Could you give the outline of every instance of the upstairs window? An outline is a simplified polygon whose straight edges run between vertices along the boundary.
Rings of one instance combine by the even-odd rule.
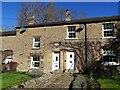
[[[103,24],[103,38],[110,38],[114,37],[114,24],[110,23],[106,24]]]
[[[31,59],[31,68],[39,68],[40,59],[39,56],[32,56]]]
[[[76,26],[68,26],[67,33],[67,38],[72,39],[72,38],[76,38],[76,34],[75,29],[76,31]]]
[[[40,48],[40,37],[34,37],[33,40],[33,48]]]

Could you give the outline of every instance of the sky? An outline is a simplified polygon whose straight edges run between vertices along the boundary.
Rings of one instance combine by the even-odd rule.
[[[109,16],[114,16],[118,15],[118,2],[56,2],[56,6],[59,7],[60,7],[71,10],[75,10],[79,13],[80,11],[84,11],[86,14],[86,18],[96,17]],[[2,26],[4,30],[14,30],[16,25],[17,26],[18,26],[17,23],[17,15],[19,14],[21,6],[21,2],[2,2]]]

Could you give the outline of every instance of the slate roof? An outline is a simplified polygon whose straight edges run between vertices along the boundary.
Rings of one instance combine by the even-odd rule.
[[[105,22],[109,21],[107,22],[112,21],[120,21],[120,16],[108,16],[106,17],[102,17],[90,18],[76,19],[78,20],[65,21],[51,22],[44,23],[38,24],[29,25],[23,26],[18,26],[14,28],[18,29],[22,28],[20,27],[31,28],[40,27],[51,26],[67,25],[74,24],[83,24],[94,23]],[[16,35],[16,31],[14,30],[15,31],[10,31],[0,32],[0,36],[15,36]]]
[[[14,30],[15,31],[10,31],[0,32],[0,36],[15,36],[16,35],[16,31]]]
[[[94,23],[104,22],[111,21],[120,21],[120,16],[110,16],[106,17],[102,17],[90,18],[76,19],[78,20],[65,21],[51,22],[44,23],[38,24],[28,25],[22,27],[29,28],[41,27],[50,26],[56,26],[63,25],[76,24],[81,24]],[[21,27],[22,26],[17,26],[16,29],[20,29]]]

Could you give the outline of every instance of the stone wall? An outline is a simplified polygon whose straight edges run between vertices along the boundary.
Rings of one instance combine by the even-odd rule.
[[[47,73],[42,76],[38,78],[33,79],[21,84],[21,85],[18,86],[18,85],[11,88],[19,88],[17,87],[21,88],[19,87],[26,88],[45,88],[46,87],[54,81],[60,76],[62,75],[57,73],[50,74],[52,73]]]
[[[31,56],[34,55],[39,55],[40,57],[40,64],[41,64],[39,69],[46,73],[52,71],[52,54],[55,50],[56,51],[51,45],[50,43],[57,42],[72,42],[80,40],[85,40],[85,29],[79,32],[76,32],[77,39],[72,40],[68,39],[66,39],[67,37],[67,26],[77,26],[75,27],[79,28],[79,24],[73,24],[71,25],[50,26],[42,27],[31,28],[27,28],[25,32],[24,33],[20,33],[20,29],[17,29],[16,32],[17,32],[16,36],[6,36],[2,37],[3,46],[2,49],[5,50],[13,50],[14,54],[13,56],[13,60],[14,62],[18,62],[18,65],[17,70],[20,71],[29,71],[27,70],[31,69]],[[99,40],[103,42],[107,40],[108,39],[102,39],[102,23],[90,23],[86,25],[87,32],[87,36],[88,40]],[[41,45],[40,49],[33,49],[33,38],[36,36],[40,36],[41,38]],[[60,52],[61,64],[60,69],[65,69],[66,67],[66,63],[64,63],[64,60],[66,60],[66,56],[65,52],[63,52],[58,49]]]

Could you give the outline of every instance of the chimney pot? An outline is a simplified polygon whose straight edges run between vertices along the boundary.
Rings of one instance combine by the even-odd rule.
[[[66,13],[66,21],[70,21],[70,12],[67,8]]]
[[[29,21],[28,24],[30,25],[35,23],[35,19],[33,15],[32,17],[29,17]]]

